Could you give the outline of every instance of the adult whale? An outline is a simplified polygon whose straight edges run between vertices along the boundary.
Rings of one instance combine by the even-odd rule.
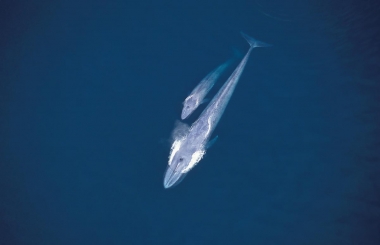
[[[182,135],[182,137],[175,139],[172,145],[167,169],[166,170],[164,178],[164,187],[168,188],[180,183],[187,174],[202,158],[205,154],[210,137],[221,117],[232,95],[247,62],[252,50],[257,47],[267,47],[271,45],[265,43],[257,40],[243,33],[241,33],[250,45],[250,48],[240,63],[231,75],[198,118],[192,125],[186,134]]]

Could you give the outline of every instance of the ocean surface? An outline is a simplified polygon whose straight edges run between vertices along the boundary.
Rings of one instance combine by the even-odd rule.
[[[279,0],[163,1],[91,0],[22,1],[4,0],[0,4],[0,245],[164,244],[169,245],[259,245],[315,245],[380,245],[380,30],[380,3],[374,0],[320,1]],[[171,134],[180,116],[183,100],[207,73],[238,53],[242,57],[250,47],[240,35],[240,31],[274,46],[254,49],[231,99],[214,133],[220,137],[200,162],[179,185],[169,189],[163,188],[163,177],[168,161],[171,143]],[[214,86],[208,97],[212,98],[237,65],[237,60]],[[205,107],[205,102],[185,123],[191,125]]]

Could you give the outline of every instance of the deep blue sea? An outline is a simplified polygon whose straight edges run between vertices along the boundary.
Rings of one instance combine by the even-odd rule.
[[[230,0],[180,1],[84,0],[28,1],[4,0],[0,3],[0,245],[100,245],[107,244],[150,245],[380,245],[380,2],[373,0],[284,0]],[[240,31],[274,46],[254,49],[230,101],[214,133],[220,137],[198,164],[178,186],[166,189],[162,186],[171,144],[171,134],[181,114],[183,100],[207,73],[238,53],[239,58],[217,82],[208,97],[212,98],[227,79],[249,48]],[[206,106],[205,102],[185,123],[191,125]]]

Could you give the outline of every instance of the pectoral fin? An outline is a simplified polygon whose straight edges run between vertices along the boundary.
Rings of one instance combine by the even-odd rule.
[[[204,98],[201,102],[200,104],[203,104],[208,102],[211,100],[208,98]]]
[[[206,144],[206,149],[210,148],[216,141],[218,139],[218,135],[216,136]]]

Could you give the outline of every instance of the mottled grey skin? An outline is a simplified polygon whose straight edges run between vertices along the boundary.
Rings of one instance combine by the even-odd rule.
[[[164,179],[164,187],[167,188],[171,187],[179,183],[186,175],[201,159],[206,150],[206,145],[209,140],[211,135],[219,121],[231,97],[243,71],[253,48],[258,47],[265,47],[270,45],[258,41],[242,33],[243,37],[252,45],[238,66],[202,113],[198,119],[193,123],[188,133],[184,136],[173,143],[168,165]]]
[[[203,102],[205,97],[214,85],[216,81],[225,69],[230,65],[231,61],[228,61],[218,67],[208,74],[193,90],[183,103],[183,109],[181,115],[181,119],[183,120],[190,116],[197,107]]]

